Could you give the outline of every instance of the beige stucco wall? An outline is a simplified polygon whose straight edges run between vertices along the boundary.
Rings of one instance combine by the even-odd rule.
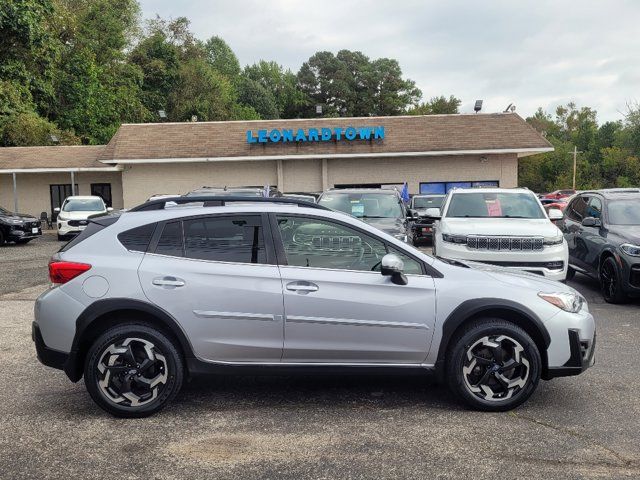
[[[240,186],[251,185],[256,186],[277,185],[277,170],[275,161],[253,161],[249,162],[218,162],[196,163],[150,164],[127,165],[122,173],[125,208],[130,208],[143,202],[153,194],[183,194],[200,187],[207,186]]]
[[[374,183],[394,183],[401,184],[407,180],[410,194],[415,194],[419,192],[419,183],[424,182],[465,181],[498,180],[501,187],[509,188],[517,186],[517,158],[515,154],[508,155],[486,155],[486,161],[481,161],[480,156],[454,156],[432,157],[352,159],[332,159],[327,161],[329,187],[339,184]]]
[[[70,173],[17,173],[18,208],[20,212],[34,215],[38,217],[44,210],[51,216],[50,184],[71,184],[71,178]],[[77,195],[90,195],[90,183],[111,183],[113,208],[123,208],[123,198],[121,176],[120,172],[75,172],[75,182],[78,186]],[[12,174],[0,174],[0,205],[9,210],[14,210]]]
[[[322,160],[311,159],[309,160],[286,160],[282,162],[283,168],[283,185],[279,187],[282,192],[318,192],[322,191]]]

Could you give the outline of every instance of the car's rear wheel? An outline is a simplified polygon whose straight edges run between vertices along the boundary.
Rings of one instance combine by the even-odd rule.
[[[1,230],[0,233],[0,246],[4,245],[5,241],[4,235]]]
[[[120,417],[143,417],[148,416],[162,409],[180,390],[184,376],[184,364],[177,347],[165,334],[147,325],[135,324],[126,324],[111,328],[103,334],[94,342],[89,350],[85,364],[84,376],[86,388],[94,401],[107,412]]]
[[[614,258],[612,257],[605,258],[600,267],[600,278],[601,292],[606,302],[615,304],[623,303],[628,299],[622,288],[622,276],[619,268]]]
[[[523,329],[505,320],[488,318],[475,321],[463,330],[448,352],[446,363],[447,378],[450,389],[472,408],[487,411],[504,411],[512,409],[526,401],[535,390],[539,381],[542,367],[540,353],[535,343]]]

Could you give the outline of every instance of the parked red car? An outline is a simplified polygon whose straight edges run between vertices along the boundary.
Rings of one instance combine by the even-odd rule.
[[[567,198],[575,194],[577,190],[570,189],[566,189],[568,190],[558,190],[547,194],[542,198],[549,199],[558,199]]]

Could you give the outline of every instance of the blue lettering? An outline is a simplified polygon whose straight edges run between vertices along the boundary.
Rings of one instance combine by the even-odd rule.
[[[350,141],[355,139],[357,134],[357,132],[355,128],[353,127],[347,127],[347,128],[345,131],[345,138]]]
[[[258,142],[261,143],[265,143],[268,141],[267,138],[267,130],[258,130]]]
[[[332,134],[330,129],[328,128],[322,128],[321,131],[321,140],[323,141],[327,141],[331,140]]]
[[[246,135],[248,144],[249,143],[257,143],[257,139],[253,136],[253,134],[251,130],[247,130]]]
[[[295,138],[296,142],[306,142],[307,140],[305,133],[303,129],[298,129]]]
[[[385,130],[384,126],[379,126],[374,128],[374,139],[384,139],[385,135]]]
[[[314,128],[310,128],[308,132],[308,140],[311,141],[319,141],[318,130]]]
[[[336,136],[336,140],[338,141],[341,140],[341,135],[343,130],[340,128],[336,128],[335,127],[334,132]]]
[[[280,141],[281,136],[281,132],[277,129],[273,129],[269,134],[269,137],[270,141],[275,143],[279,141]]]
[[[293,130],[291,129],[283,129],[282,132],[282,141],[285,142],[293,142]]]
[[[363,140],[369,140],[371,136],[372,130],[370,127],[361,127],[359,130],[360,139]]]

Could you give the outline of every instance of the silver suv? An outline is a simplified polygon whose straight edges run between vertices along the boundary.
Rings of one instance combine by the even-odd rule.
[[[151,201],[121,215],[94,218],[85,230],[53,256],[49,267],[52,287],[37,299],[32,333],[40,362],[64,371],[74,383],[83,377],[88,392],[99,406],[118,417],[142,417],[158,411],[176,395],[187,376],[225,371],[254,374],[337,370],[362,373],[392,367],[400,371],[432,371],[469,405],[480,410],[506,411],[522,403],[533,393],[540,379],[579,374],[594,363],[595,323],[582,296],[568,286],[529,274],[507,271],[498,267],[435,259],[353,217],[295,199],[269,199],[176,197]]]

